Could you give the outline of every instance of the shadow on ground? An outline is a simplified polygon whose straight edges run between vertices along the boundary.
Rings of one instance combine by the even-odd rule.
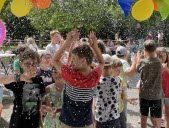
[[[131,116],[136,116],[140,117],[140,113],[138,112],[136,112],[130,109],[127,109],[127,114],[129,114]]]
[[[0,120],[0,128],[9,128],[9,125],[7,121],[5,121],[2,117]]]

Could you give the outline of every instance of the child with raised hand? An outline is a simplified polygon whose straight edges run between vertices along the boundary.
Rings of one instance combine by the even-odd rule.
[[[161,102],[162,94],[161,78],[162,68],[161,63],[159,58],[156,57],[156,49],[155,42],[152,40],[148,40],[144,42],[144,52],[145,50],[146,57],[140,60],[140,61],[137,65],[137,71],[141,73],[140,90],[139,96],[140,100],[140,104],[141,122],[141,126],[142,128],[146,128],[147,122],[147,118],[149,114],[149,109],[150,111],[150,118],[152,122],[154,127],[160,128],[161,123],[162,111],[162,100]]]
[[[95,121],[96,128],[120,128],[120,123],[119,116],[120,118],[119,105],[119,100],[118,96],[122,89],[122,84],[121,86],[120,79],[116,76],[112,76],[112,66],[113,62],[111,56],[108,54],[102,54],[103,57],[105,62],[104,68],[102,73],[102,77],[101,77],[99,82],[96,88],[95,89],[95,95],[93,100],[94,112],[96,123]]]
[[[62,46],[56,53],[53,59],[53,64],[54,66],[61,75],[65,82],[65,87],[63,93],[63,103],[60,118],[60,124],[59,128],[65,128],[69,127],[73,128],[75,127],[88,128],[92,128],[92,107],[93,93],[93,89],[97,84],[100,78],[104,65],[104,61],[99,49],[98,48],[97,43],[97,39],[93,31],[89,34],[90,45],[81,45],[76,47],[72,50],[72,57],[71,64],[69,65],[63,65],[60,61],[61,55],[70,44],[78,39],[79,35],[79,34],[76,28],[74,31],[70,32],[67,36],[66,41]],[[90,67],[91,64],[93,59],[93,54],[91,49],[90,46],[93,48],[93,49],[97,55],[97,60],[98,58],[99,65],[92,70]]]
[[[55,83],[52,84],[46,87],[46,105],[43,105],[41,108],[42,113],[47,112],[47,115],[45,117],[43,127],[46,128],[58,128],[59,122],[58,123],[59,119],[58,120],[61,111],[62,103],[62,91],[64,87],[64,82],[62,78],[61,77],[60,72],[59,74],[55,68],[53,68],[52,71],[52,76],[55,82]]]
[[[169,128],[169,57],[167,53],[167,51],[164,47],[161,47],[157,48],[157,58],[158,56],[161,60],[162,66],[162,85],[164,96],[162,100],[163,100],[163,105],[164,103],[163,108],[164,112],[166,121],[166,127],[167,128]],[[161,124],[164,124],[165,125],[164,123],[165,121],[163,118]]]
[[[40,60],[39,57],[38,53],[35,52],[31,50],[30,51],[26,51],[20,58],[20,65],[24,72],[25,73],[21,75],[21,81],[19,81],[19,74],[17,77],[17,81],[15,81],[9,84],[7,84],[4,86],[12,91],[13,91],[15,97],[14,102],[13,112],[12,113],[9,127],[12,128],[37,128],[40,126],[41,122],[40,113],[39,111],[41,103],[41,97],[45,92],[45,90],[43,82],[41,77],[37,76],[37,68]],[[32,67],[34,67],[34,70],[32,70]],[[25,79],[22,78],[25,77]]]

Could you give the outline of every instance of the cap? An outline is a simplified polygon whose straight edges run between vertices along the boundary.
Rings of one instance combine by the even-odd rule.
[[[127,53],[127,49],[125,47],[121,46],[119,46],[116,50],[116,55],[126,55]]]
[[[109,66],[113,64],[111,56],[108,54],[102,54],[103,58],[105,62],[105,65],[103,66]]]

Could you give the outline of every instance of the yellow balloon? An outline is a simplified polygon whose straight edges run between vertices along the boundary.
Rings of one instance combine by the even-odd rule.
[[[152,14],[154,10],[154,5],[152,1],[153,0],[140,0],[136,2],[132,8],[132,15],[136,20],[141,21],[147,20]]]
[[[30,9],[30,0],[13,0],[12,4],[11,5],[11,10],[14,15],[18,17],[22,17],[27,15],[29,13]]]
[[[4,4],[6,0],[0,0],[0,11],[1,11]]]

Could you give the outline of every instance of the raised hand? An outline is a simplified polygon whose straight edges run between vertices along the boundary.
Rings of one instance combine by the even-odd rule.
[[[168,69],[167,63],[162,63],[162,66],[165,70]]]
[[[131,57],[131,62],[133,63],[137,63],[137,56],[135,55]]]
[[[77,41],[79,37],[80,33],[79,34],[78,29],[74,29],[74,30],[68,33],[66,39],[67,42],[72,43],[73,41]]]
[[[89,37],[89,42],[91,46],[97,46],[97,38],[94,32],[92,32],[94,31],[90,32]]]
[[[20,81],[31,82],[33,81],[30,79],[34,77],[37,76],[37,69],[38,71],[37,67],[33,67],[28,71],[27,72],[25,71],[20,77]]]

